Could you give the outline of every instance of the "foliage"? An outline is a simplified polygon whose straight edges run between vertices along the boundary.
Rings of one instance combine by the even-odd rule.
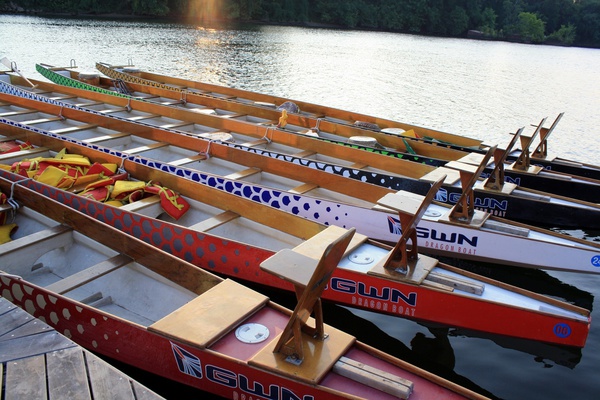
[[[559,29],[548,36],[548,40],[558,42],[567,45],[571,45],[575,41],[576,35],[576,29],[574,25],[569,24],[568,26],[562,25]]]
[[[372,29],[433,35],[460,37],[466,35],[468,30],[479,30],[492,38],[538,42],[543,42],[545,37],[565,43],[582,44],[600,47],[600,0],[282,0],[10,0],[0,0],[0,8],[15,5],[31,11],[62,12],[74,14],[81,13],[117,13],[156,16],[170,15],[174,18],[200,19],[207,18],[289,24],[324,24],[342,28],[363,29]]]
[[[545,38],[544,31],[545,29],[544,22],[535,15],[535,14],[527,12],[520,12],[518,18],[519,16],[519,21],[517,27],[517,32],[524,40],[528,42],[539,43],[543,42]]]

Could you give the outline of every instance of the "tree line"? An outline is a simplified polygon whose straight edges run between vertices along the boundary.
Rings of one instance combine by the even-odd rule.
[[[318,26],[330,26],[342,28],[376,30],[451,37],[464,37],[468,35],[483,38],[529,42],[600,47],[600,0],[339,0],[0,0],[0,11],[63,13],[74,15],[89,14],[119,14],[176,18],[193,22],[203,20],[238,21]]]

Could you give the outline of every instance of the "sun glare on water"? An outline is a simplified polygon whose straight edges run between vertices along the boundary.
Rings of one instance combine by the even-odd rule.
[[[223,18],[223,6],[225,2],[221,0],[189,0],[187,20],[192,21],[214,21]]]

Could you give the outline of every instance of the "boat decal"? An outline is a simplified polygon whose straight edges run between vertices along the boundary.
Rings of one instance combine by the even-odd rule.
[[[203,367],[202,361],[198,357],[172,342],[170,342],[176,362],[180,372],[194,377],[200,379],[204,378],[212,382],[229,388],[234,390],[237,389],[244,393],[241,398],[245,398],[245,393],[253,396],[257,396],[262,399],[275,400],[314,400],[314,396],[310,395],[299,396],[291,390],[281,386],[273,384],[268,385],[268,389],[262,384],[256,381],[252,381],[246,376],[215,365],[208,364]]]
[[[179,370],[183,373],[200,379],[203,377],[201,360],[181,347],[177,345],[172,342],[170,342],[175,359]]]
[[[553,331],[556,336],[560,338],[566,338],[570,336],[572,331],[570,325],[566,323],[557,323],[554,327]]]
[[[591,262],[592,266],[599,268],[600,268],[600,255],[597,255],[592,257]]]

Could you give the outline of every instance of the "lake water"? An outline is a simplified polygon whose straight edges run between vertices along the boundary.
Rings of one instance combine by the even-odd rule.
[[[247,26],[211,27],[158,22],[67,19],[0,15],[0,54],[14,61],[26,75],[40,79],[34,64],[68,65],[73,58],[81,68],[92,70],[96,61],[119,64],[130,61],[143,69],[287,97],[360,112],[478,138],[503,147],[518,128],[538,123],[546,116],[550,122],[561,112],[566,113],[550,140],[550,153],[598,165],[600,113],[600,50],[423,37],[400,34],[270,26]],[[579,351],[540,345],[536,343],[481,336],[450,330],[428,328],[411,321],[329,306],[324,311],[328,321],[349,331],[362,340],[488,395],[506,399],[597,399],[600,395],[600,326],[593,322],[586,347]],[[526,271],[482,264],[467,264],[467,268],[593,309],[599,310],[600,277],[556,272]],[[140,379],[169,397],[179,389],[142,375]],[[202,394],[186,391],[184,397],[202,398]],[[274,297],[284,303],[291,299],[272,293]]]

